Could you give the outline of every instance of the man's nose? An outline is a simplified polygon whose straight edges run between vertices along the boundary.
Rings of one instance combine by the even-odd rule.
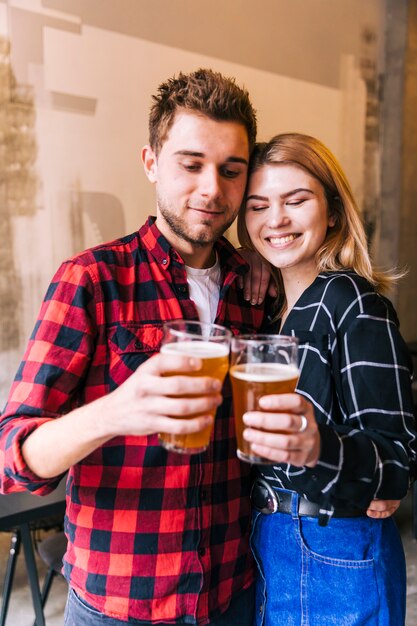
[[[200,181],[200,191],[203,196],[210,197],[217,197],[221,192],[222,187],[221,184],[221,178],[217,169],[212,168],[208,168],[201,174]]]

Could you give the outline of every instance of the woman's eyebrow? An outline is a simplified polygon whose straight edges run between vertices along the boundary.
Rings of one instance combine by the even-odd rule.
[[[289,191],[280,195],[281,199],[285,199],[297,193],[302,192],[306,192],[312,195],[314,195],[314,193],[311,189],[305,188],[297,188],[293,190],[291,190]]]
[[[300,192],[305,192],[314,195],[314,193],[312,190],[305,188],[297,188],[281,194],[280,193],[280,198],[285,199]],[[268,201],[270,197],[256,194],[252,194],[248,196],[247,195],[246,201],[253,200]]]

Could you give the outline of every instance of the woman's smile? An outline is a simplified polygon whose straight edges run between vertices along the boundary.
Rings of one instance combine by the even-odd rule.
[[[287,244],[291,243],[296,239],[301,236],[301,233],[294,234],[272,235],[265,237],[265,240],[269,242],[271,245],[281,247]]]

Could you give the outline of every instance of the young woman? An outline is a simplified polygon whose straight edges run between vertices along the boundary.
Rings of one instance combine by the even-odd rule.
[[[372,499],[403,498],[410,484],[410,463],[415,462],[415,431],[411,390],[411,365],[405,344],[399,333],[397,316],[385,293],[396,276],[376,271],[371,265],[362,221],[346,178],[333,154],[317,139],[300,134],[283,134],[257,146],[253,158],[245,209],[239,217],[239,233],[242,245],[254,248],[270,264],[276,276],[281,296],[267,331],[300,337],[300,375],[296,394],[264,396],[260,411],[245,414],[245,435],[255,453],[272,462],[259,468],[252,495],[254,510],[252,541],[258,569],[256,624],[268,626],[343,626],[402,626],[405,618],[405,562],[401,542],[393,519],[372,519],[365,514]]]

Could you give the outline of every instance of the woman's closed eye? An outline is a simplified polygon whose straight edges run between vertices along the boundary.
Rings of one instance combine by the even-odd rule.
[[[253,212],[260,211],[270,208],[268,207],[270,206],[266,204],[258,205],[251,205],[249,204],[245,206],[248,211],[255,211]]]
[[[286,203],[287,206],[299,206],[308,200],[308,198],[303,198],[299,199],[288,201]]]

